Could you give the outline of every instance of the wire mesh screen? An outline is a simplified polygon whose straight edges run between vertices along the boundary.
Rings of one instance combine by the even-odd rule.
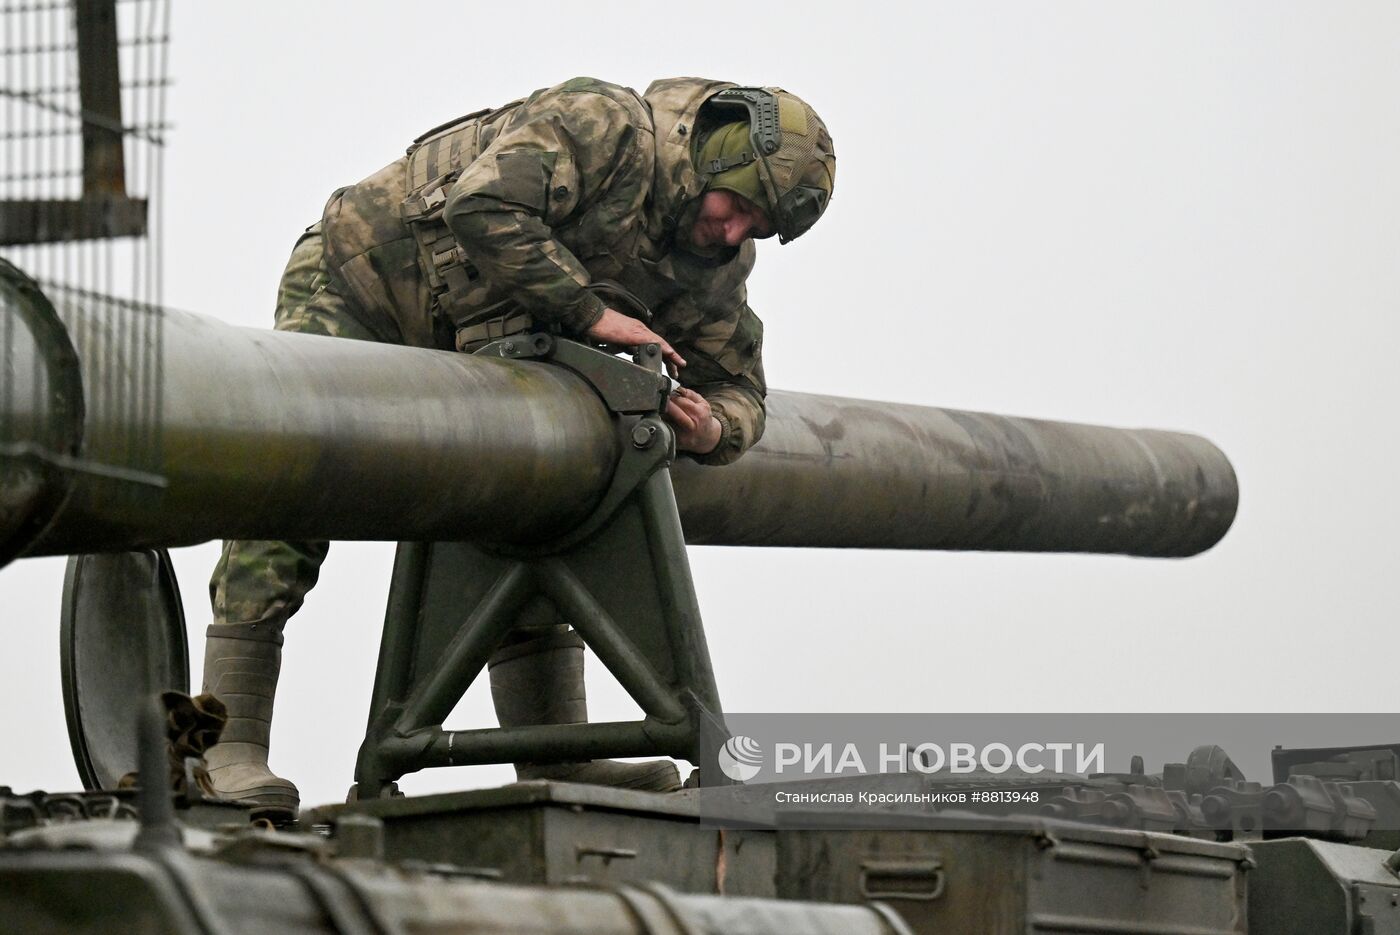
[[[5,277],[16,289],[0,323],[0,477],[23,477],[37,465],[83,476],[105,498],[148,502],[161,485],[162,331],[161,206],[162,160],[168,124],[165,111],[169,33],[169,0],[0,0],[0,256],[37,280],[59,318],[46,332],[40,312],[21,313],[22,283],[12,272]],[[81,401],[71,400],[57,374],[64,356],[75,354]],[[62,430],[73,412],[82,412],[80,439]]]
[[[168,125],[165,106],[168,84],[169,0],[0,0],[0,253],[46,286],[61,285],[153,305],[161,302],[161,219],[162,157]]]
[[[163,403],[161,362],[164,314],[158,307],[65,286],[55,286],[45,290],[64,325],[79,359],[86,407],[82,470],[114,479],[137,482],[137,487],[114,483],[110,493],[137,496],[150,493],[149,486],[158,486],[162,460],[160,427]]]

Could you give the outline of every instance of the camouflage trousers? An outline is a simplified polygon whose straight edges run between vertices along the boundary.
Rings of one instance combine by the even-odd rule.
[[[215,624],[267,623],[279,628],[301,607],[307,593],[314,586],[330,546],[326,541],[226,541],[210,582],[210,594]],[[274,326],[278,330],[364,340],[382,340],[357,318],[346,298],[338,292],[327,270],[319,223],[298,239],[279,286]]]
[[[226,540],[209,584],[214,624],[264,624],[280,629],[301,607],[308,592],[314,587],[330,547],[327,541]],[[384,342],[391,325],[382,321],[378,332],[357,317],[357,308],[340,292],[328,271],[319,223],[308,229],[296,243],[279,286],[275,316],[275,329],[327,336]],[[557,638],[568,626],[552,612],[527,615],[505,641],[506,645]]]

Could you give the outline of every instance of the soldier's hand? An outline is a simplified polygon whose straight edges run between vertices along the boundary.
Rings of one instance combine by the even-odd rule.
[[[669,399],[663,416],[675,428],[677,449],[698,454],[707,454],[715,449],[720,439],[722,427],[712,413],[710,404],[702,395],[683,387],[677,389]]]
[[[684,367],[687,363],[666,341],[640,321],[625,315],[611,308],[606,308],[602,316],[587,332],[587,336],[600,342],[630,347],[653,343],[660,345],[664,360],[674,367]]]

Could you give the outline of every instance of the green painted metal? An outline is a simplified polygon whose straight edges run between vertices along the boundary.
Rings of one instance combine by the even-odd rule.
[[[333,839],[339,839],[346,824],[367,818],[382,825],[382,854],[389,861],[416,860],[464,867],[505,882],[538,884],[658,882],[682,892],[775,897],[776,835],[771,829],[735,829],[722,834],[701,822],[701,812],[694,792],[668,795],[567,783],[529,782],[494,788],[416,797],[387,798],[323,807],[305,816],[305,820],[330,826]]]
[[[69,492],[67,467],[76,461],[83,440],[84,396],[77,354],[57,313],[35,283],[8,262],[0,258],[0,402],[0,566],[30,547],[62,506]]]
[[[25,554],[66,554],[195,543],[214,538],[496,538],[522,541],[557,536],[586,516],[606,486],[619,453],[610,417],[599,399],[571,371],[538,363],[466,358],[459,354],[239,328],[175,311],[151,311],[160,317],[160,349],[110,339],[101,358],[79,356],[84,376],[130,384],[159,350],[162,404],[156,413],[109,406],[94,407],[83,421],[89,459],[120,469],[128,438],[143,433],[157,435],[163,487],[140,487],[127,477],[64,471],[67,499],[50,517],[47,531]],[[100,337],[109,324],[96,314],[70,321]],[[25,422],[18,422],[15,443],[31,443]],[[132,425],[137,417],[157,419],[156,425]]]
[[[919,819],[903,815],[888,831],[868,826],[850,830],[779,829],[776,886],[781,897],[826,902],[884,902],[896,909],[917,935],[1013,935],[1060,932],[1130,935],[1238,935],[1249,931],[1273,933],[1270,928],[1249,928],[1246,912],[1246,872],[1250,852],[1241,845],[1199,841],[1172,835],[1094,827],[1029,818],[992,818],[964,815]]]
[[[1227,457],[1205,438],[1184,433],[1105,427],[891,403],[775,391],[769,394],[767,428],[761,442],[735,464],[718,468],[682,462],[675,469],[675,486],[688,541],[696,544],[847,548],[1088,552],[1173,557],[1193,555],[1211,547],[1226,534],[1236,513],[1239,485]]]
[[[241,328],[170,310],[96,307],[79,298],[64,302],[64,329],[51,323],[6,354],[0,387],[17,386],[71,349],[70,333],[85,336],[75,356],[84,386],[107,401],[85,412],[80,397],[40,414],[14,391],[0,398],[10,500],[22,486],[20,457],[77,417],[85,457],[56,451],[23,500],[46,534],[21,536],[10,519],[0,519],[0,551],[44,555],[182,545],[218,538],[462,540],[539,544],[575,529],[610,489],[624,445],[604,400],[577,371],[528,358],[486,357]],[[765,438],[737,464],[720,468],[676,464],[674,483],[686,542],[702,544],[1100,552],[1166,556],[1192,555],[1220,540],[1234,518],[1236,479],[1224,454],[1202,438],[1180,433],[1117,429],[773,391]],[[43,304],[12,269],[0,268],[7,306],[31,312]],[[115,406],[111,392],[152,381],[140,397]],[[565,344],[589,368],[603,355]]]
[[[115,789],[121,777],[137,768],[134,714],[142,700],[164,691],[189,692],[189,660],[183,607],[170,556],[163,550],[72,556],[65,575],[59,635],[62,685],[69,738],[84,789]]]
[[[1368,847],[1302,838],[1288,838],[1252,843],[1250,848],[1258,867],[1250,875],[1249,908],[1252,930],[1270,935],[1392,935],[1400,932],[1400,879],[1386,864],[1389,852]]]
[[[504,762],[567,762],[611,757],[662,754],[701,763],[700,743],[722,729],[722,715],[669,476],[664,467],[673,450],[671,431],[651,413],[618,413],[618,437],[628,440],[612,485],[591,517],[563,539],[531,548],[517,546],[503,552],[463,543],[401,544],[390,593],[370,723],[357,765],[354,798],[371,799],[391,793],[399,776],[422,768]],[[645,713],[641,721],[446,731],[442,724],[514,626],[570,623]],[[589,373],[590,382],[620,410],[629,406],[609,383],[613,372],[606,356]],[[654,349],[643,349],[637,359],[658,370],[661,362]],[[631,364],[615,362],[624,382],[631,379]]]
[[[8,930],[33,935],[218,935],[222,933],[286,933],[290,935],[375,935],[382,933],[429,932],[439,935],[535,935],[546,932],[588,933],[592,935],[693,935],[697,933],[743,932],[747,935],[905,935],[909,929],[883,907],[820,905],[779,900],[680,893],[656,884],[517,885],[473,879],[471,873],[419,866],[391,870],[357,861],[317,860],[246,845],[242,854],[156,856],[126,852],[79,850],[63,853],[0,853],[0,917]]]
[[[765,440],[733,467],[675,464],[670,431],[656,415],[664,386],[645,348],[634,366],[582,346],[539,335],[477,357],[233,328],[181,313],[140,310],[159,326],[120,338],[101,317],[69,305],[62,320],[90,336],[75,349],[55,316],[5,359],[4,387],[66,367],[90,383],[159,373],[153,407],[84,406],[80,383],[68,409],[28,405],[9,392],[0,406],[7,472],[42,450],[37,485],[20,500],[30,532],[0,521],[0,546],[42,554],[192,542],[211,537],[401,538],[352,808],[324,813],[333,839],[291,834],[271,843],[246,835],[195,845],[150,807],[143,847],[99,845],[111,828],[41,828],[0,845],[0,922],[83,932],[110,920],[90,910],[94,895],[121,888],[126,913],[147,931],[221,931],[233,922],[260,930],[370,932],[417,926],[439,931],[541,931],[560,917],[586,931],[974,932],[1079,931],[1197,935],[1244,932],[1245,849],[1143,832],[1054,825],[861,832],[700,828],[690,793],[629,799],[610,790],[497,791],[495,804],[393,799],[397,778],[416,769],[494,762],[553,762],[656,753],[697,762],[727,734],[687,559],[689,543],[1193,554],[1223,537],[1235,513],[1235,477],[1222,453],[1201,438],[774,392]],[[441,723],[513,628],[571,623],[644,710],[638,721],[449,731]],[[1353,908],[1386,895],[1386,881],[1353,874],[1343,915],[1385,923]],[[633,884],[657,879],[699,892],[788,897],[784,902],[671,894]],[[553,883],[589,880],[593,889],[533,889],[466,877]],[[75,847],[60,865],[18,851],[21,846]],[[16,308],[38,307],[16,280],[0,278]],[[148,779],[160,771],[158,757],[146,755]],[[425,875],[423,861],[451,864]],[[62,453],[48,439],[73,440]]]

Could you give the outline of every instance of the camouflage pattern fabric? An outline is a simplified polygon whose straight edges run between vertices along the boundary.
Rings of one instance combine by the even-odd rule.
[[[755,260],[754,244],[701,257],[674,248],[674,234],[705,185],[692,156],[703,101],[733,84],[685,77],[654,82],[644,94],[591,78],[577,78],[503,107],[462,118],[421,136],[403,158],[331,197],[321,219],[298,240],[281,281],[276,312],[277,329],[452,350],[456,327],[519,310],[571,334],[582,334],[597,320],[605,306],[586,286],[597,278],[616,281],[640,297],[654,313],[652,325],[688,362],[678,379],[708,399],[723,431],[716,449],[695,459],[712,465],[732,462],[763,434],[765,385],[761,363],[762,323],[748,306],[745,283]],[[215,623],[286,623],[314,585],[329,548],[327,542],[227,541],[210,584]]]
[[[579,77],[500,108],[463,117],[418,138],[404,157],[331,197],[323,216],[328,273],[364,325],[379,338],[418,346],[451,348],[454,328],[522,310],[573,335],[586,331],[602,313],[603,301],[583,287],[597,279],[615,280],[642,298],[655,314],[653,326],[691,363],[680,379],[709,399],[724,429],[719,446],[699,461],[719,465],[733,460],[762,436],[764,384],[760,362],[762,324],[746,303],[745,281],[754,262],[753,244],[701,258],[675,249],[674,233],[705,186],[692,155],[702,103],[730,83],[683,77],[656,82],[643,94],[595,79]]]
[[[166,714],[166,746],[169,789],[186,798],[197,791],[206,796],[216,796],[203,754],[217,743],[228,721],[228,712],[224,703],[214,695],[206,693],[194,696],[175,691],[164,691],[159,697]],[[119,790],[140,787],[139,772],[133,771],[123,775],[118,782]],[[185,762],[192,758],[197,762],[187,771]],[[191,779],[198,789],[189,789]]]
[[[317,223],[305,231],[296,243],[279,285],[274,324],[276,330],[404,344],[398,331],[375,330],[373,326],[384,319],[355,314],[353,305],[331,281],[326,261],[321,225]]]

